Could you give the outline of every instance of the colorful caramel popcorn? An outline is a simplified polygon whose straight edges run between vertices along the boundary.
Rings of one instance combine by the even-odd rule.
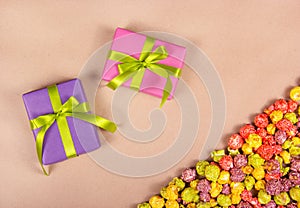
[[[261,113],[255,116],[252,124],[244,124],[237,133],[232,133],[228,140],[226,149],[216,150],[211,153],[211,160],[197,162],[195,167],[188,168],[183,171],[180,177],[176,177],[171,180],[166,187],[161,188],[160,194],[152,196],[148,202],[140,203],[137,208],[206,208],[212,207],[241,208],[300,208],[300,108],[298,104],[300,101],[300,87],[294,87],[290,93],[290,100],[280,99],[276,101],[268,107]]]

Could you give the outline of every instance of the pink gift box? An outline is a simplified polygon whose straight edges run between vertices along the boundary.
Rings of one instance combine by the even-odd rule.
[[[142,50],[147,36],[124,29],[118,27],[115,32],[112,44],[111,49],[112,50],[124,53],[138,59]],[[168,53],[168,57],[158,62],[158,63],[182,69],[181,68],[183,67],[186,50],[184,47],[156,39],[152,51],[154,51],[157,47],[161,46],[165,47]],[[146,70],[143,79],[142,83],[140,87],[140,91],[149,94],[153,95],[160,98],[163,96],[163,90],[165,86],[166,79],[154,73],[149,70]],[[119,74],[118,67],[119,62],[112,60],[107,59],[104,70],[102,79],[106,81],[110,81]],[[177,85],[178,80],[176,77],[170,76],[172,83],[172,90],[168,99],[172,98]],[[123,84],[123,86],[130,87],[131,79]]]

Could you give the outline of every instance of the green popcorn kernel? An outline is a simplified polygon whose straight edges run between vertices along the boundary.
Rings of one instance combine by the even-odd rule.
[[[232,204],[231,199],[228,195],[221,194],[217,197],[217,201],[219,205],[223,207],[227,207],[231,205]]]
[[[203,176],[205,176],[205,169],[207,165],[208,167],[209,163],[208,161],[200,161],[198,162],[197,162],[196,166],[196,170],[198,174],[198,175]]]
[[[148,203],[141,203],[143,204],[138,204],[137,208],[151,208],[150,204]]]
[[[296,201],[299,202],[300,202],[300,188],[298,187],[294,187],[290,189],[289,193],[291,198]]]
[[[216,150],[211,152],[211,158],[214,160],[212,161],[219,162],[221,158],[225,155],[225,150]]]
[[[251,190],[253,187],[255,183],[255,178],[252,176],[249,175],[245,177],[244,183],[247,190]]]
[[[170,181],[169,185],[176,185],[178,187],[178,191],[179,191],[183,190],[185,186],[185,182],[181,179],[177,177],[173,178],[171,182]]]
[[[259,154],[253,154],[249,156],[248,159],[248,164],[254,167],[255,168],[257,168],[263,165],[265,161],[263,158],[261,158]]]
[[[270,202],[271,200],[271,195],[269,195],[266,191],[262,190],[260,190],[258,194],[258,201],[262,204],[266,204]]]
[[[205,176],[208,180],[216,182],[220,174],[220,170],[219,167],[218,167],[215,165],[208,165],[207,167],[206,165],[205,172]]]
[[[285,205],[289,204],[290,200],[290,199],[289,195],[285,192],[283,192],[279,194],[274,196],[274,200],[277,205],[281,205],[285,206]]]
[[[186,188],[182,191],[181,196],[184,201],[188,203],[193,202],[198,202],[199,200],[199,198],[198,191],[197,191],[194,189],[190,187]]]

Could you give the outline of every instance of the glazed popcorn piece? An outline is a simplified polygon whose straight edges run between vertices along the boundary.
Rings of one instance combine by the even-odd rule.
[[[155,208],[159,207],[182,208],[203,208],[214,207],[243,208],[281,208],[285,207],[292,208],[300,207],[300,114],[300,108],[297,102],[300,101],[300,87],[294,87],[290,93],[290,100],[280,99],[276,101],[264,110],[264,112],[256,115],[252,124],[246,124],[241,127],[238,133],[233,133],[228,139],[228,147],[222,150],[216,150],[211,153],[211,161],[199,161],[194,167],[185,169],[180,178],[175,177],[166,187],[162,188],[160,195],[153,196],[149,201],[138,205],[138,208]]]

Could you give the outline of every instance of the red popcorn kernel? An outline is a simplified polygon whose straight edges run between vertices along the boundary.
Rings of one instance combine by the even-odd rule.
[[[292,122],[287,119],[286,120],[285,118],[281,120],[276,123],[276,127],[280,130],[287,131],[291,130],[293,127],[293,126]]]
[[[288,109],[288,105],[287,101],[283,99],[281,99],[277,100],[274,104],[275,110],[279,110],[283,112],[283,113],[287,113]]]
[[[264,114],[265,112],[268,116],[275,108],[274,104],[271,105],[267,108],[264,110]]]
[[[252,193],[249,191],[245,189],[244,189],[241,194],[242,195],[240,195],[243,200],[249,202],[251,201],[252,197]]]
[[[296,101],[290,100],[288,102],[288,112],[294,112],[298,107],[298,103]]]
[[[219,162],[220,167],[223,169],[228,171],[229,170],[233,167],[233,160],[231,156],[230,155],[226,155],[224,156],[223,156]]]
[[[267,136],[268,133],[267,132],[265,128],[259,128],[256,130],[256,134],[257,134],[261,137],[263,138]]]
[[[269,181],[273,179],[280,179],[281,175],[281,173],[266,173],[265,176],[265,180],[268,181]]]
[[[264,144],[275,145],[276,143],[276,142],[273,135],[268,135],[262,138],[263,145]]]
[[[252,134],[256,133],[255,127],[254,126],[250,124],[248,124],[244,125],[243,127],[241,127],[239,132],[241,136],[245,139],[247,139],[250,134]]]
[[[268,115],[264,113],[260,114],[259,114],[255,117],[254,122],[255,125],[260,128],[264,128],[267,127],[268,123],[269,123],[268,119]]]
[[[280,145],[276,145],[272,146],[272,147],[274,151],[274,154],[280,154],[282,151],[282,146]]]
[[[228,141],[228,145],[230,148],[235,150],[241,148],[244,142],[244,139],[238,134],[234,134],[231,136],[230,137]]]
[[[270,160],[273,156],[275,152],[273,147],[272,146],[267,144],[265,144],[261,145],[257,150],[257,152],[263,159],[267,160]]]

